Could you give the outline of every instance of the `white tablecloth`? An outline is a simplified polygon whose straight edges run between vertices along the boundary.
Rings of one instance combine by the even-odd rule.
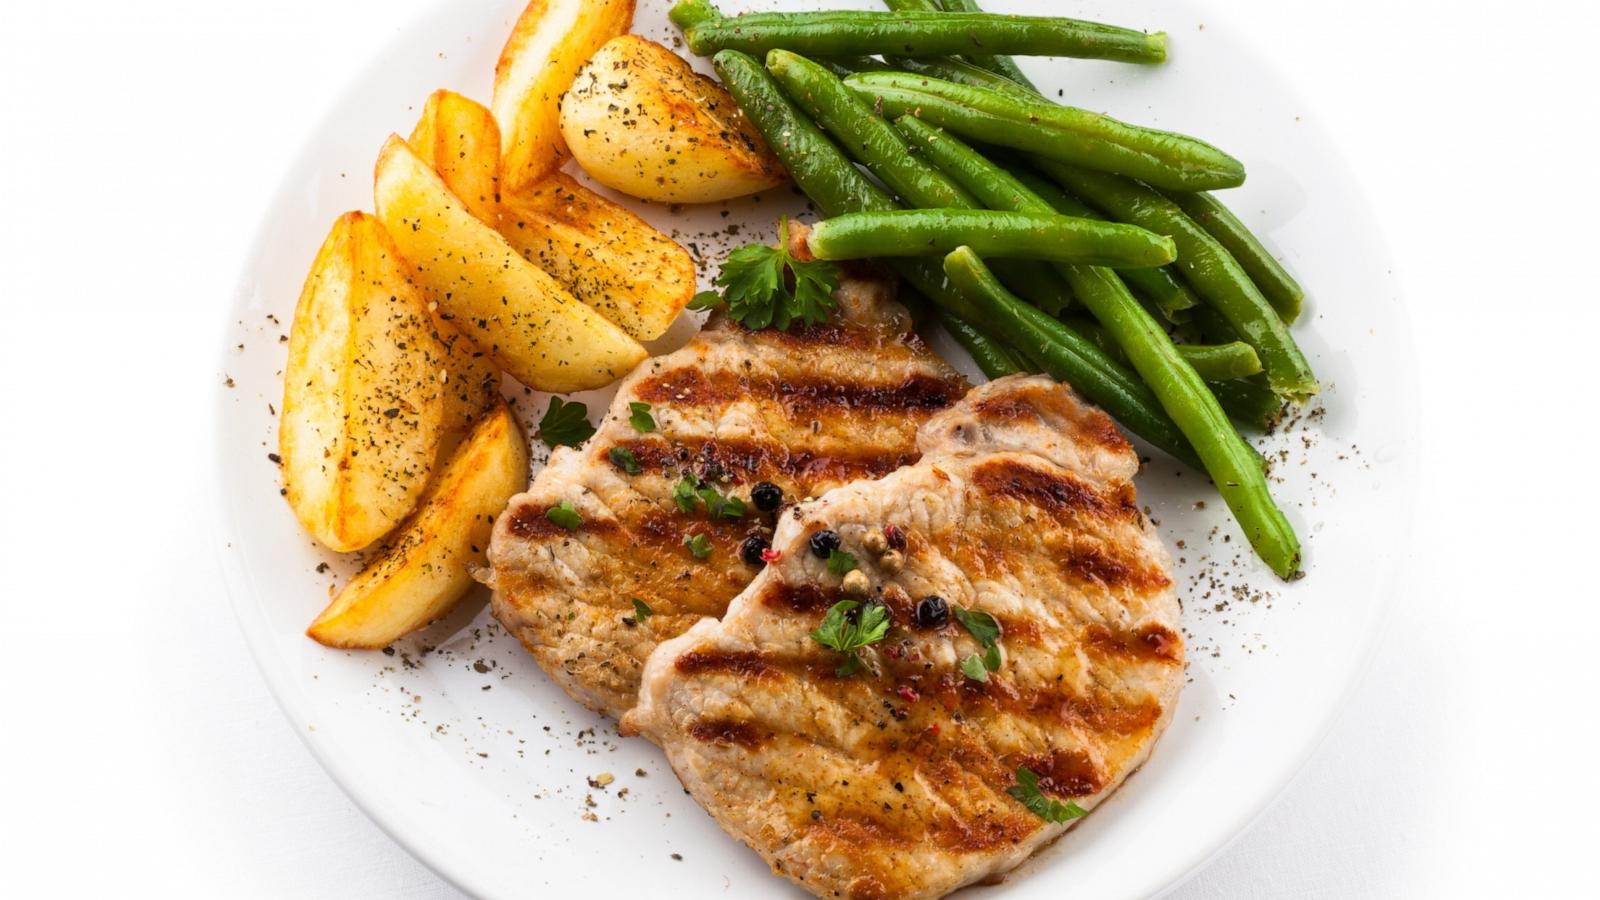
[[[151,894],[208,897],[446,896],[453,893],[356,811],[301,747],[258,678],[222,597],[203,504],[219,319],[248,235],[293,150],[326,98],[428,0],[56,2],[7,1],[0,12],[0,519],[0,710],[0,896]],[[1596,331],[1597,108],[1591,46],[1600,24],[1594,3],[1378,2],[1319,4],[1235,0],[1211,24],[1236,30],[1302,91],[1310,115],[1339,137],[1388,233],[1419,341],[1429,448],[1411,582],[1362,689],[1298,781],[1229,849],[1173,897],[1593,896],[1594,718],[1595,575]]]

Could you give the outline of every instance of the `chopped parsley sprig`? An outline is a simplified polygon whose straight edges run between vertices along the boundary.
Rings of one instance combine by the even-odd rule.
[[[1025,766],[1019,768],[1016,774],[1017,784],[1007,789],[1007,793],[1040,818],[1052,823],[1063,823],[1086,815],[1088,811],[1071,801],[1063,803],[1045,795],[1040,789],[1038,775]]]
[[[539,424],[539,437],[548,447],[568,446],[577,447],[594,434],[597,429],[587,421],[587,408],[582,402],[565,402],[561,398],[552,396],[548,407]]]
[[[987,682],[989,673],[998,671],[1002,663],[999,641],[1001,634],[1000,624],[989,613],[968,610],[957,607],[953,611],[958,621],[985,650],[982,656],[976,654],[961,660],[958,666],[966,676],[976,681]]]
[[[839,601],[830,608],[821,624],[809,634],[814,641],[848,657],[836,669],[836,676],[847,677],[859,671],[864,665],[857,651],[869,645],[884,640],[890,625],[887,608],[880,603],[869,603],[864,606],[857,601]],[[859,608],[860,612],[856,616],[850,614]]]
[[[674,502],[683,514],[692,514],[699,503],[703,503],[711,519],[741,519],[746,515],[747,507],[743,500],[735,496],[722,494],[710,485],[703,482],[690,473],[684,473],[674,487],[671,495]]]
[[[839,285],[839,269],[835,263],[819,260],[798,260],[789,253],[788,219],[780,221],[778,246],[751,244],[735,249],[726,259],[716,280],[730,317],[753,331],[770,327],[786,331],[796,320],[812,326],[825,321],[837,306],[832,295]],[[692,309],[709,309],[716,305],[714,292],[703,292],[690,303]]]

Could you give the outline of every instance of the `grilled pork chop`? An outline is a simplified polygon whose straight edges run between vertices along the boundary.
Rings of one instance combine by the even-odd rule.
[[[1139,460],[1108,418],[1047,378],[1015,376],[975,388],[963,402],[928,421],[919,434],[920,462],[877,480],[846,485],[785,513],[772,544],[781,554],[730,606],[722,621],[706,620],[659,647],[646,666],[638,706],[623,719],[625,733],[642,733],[662,746],[683,784],[724,828],[759,852],[775,870],[821,897],[933,897],[1005,873],[1070,826],[1045,820],[1007,792],[1030,770],[1043,797],[1092,809],[1142,763],[1171,716],[1183,677],[1183,648],[1168,553],[1137,506],[1132,483]],[[871,591],[892,615],[887,637],[861,652],[864,669],[841,677],[843,655],[808,636],[842,594],[842,580],[810,548],[810,537],[824,530],[835,532],[869,578]],[[1001,627],[1002,661],[991,675],[981,662],[985,649],[959,620],[956,609],[990,613]],[[869,533],[904,537],[903,570],[867,550]],[[949,615],[938,616],[933,595],[943,598]]]
[[[740,559],[746,537],[769,535],[776,513],[760,513],[750,497],[753,484],[775,483],[791,503],[856,479],[882,476],[917,459],[916,434],[920,424],[964,395],[967,383],[912,332],[907,310],[892,299],[892,281],[868,274],[846,272],[835,297],[840,306],[827,324],[785,332],[747,329],[718,315],[684,349],[647,361],[624,380],[605,421],[581,449],[559,448],[527,492],[513,499],[495,527],[489,553],[494,614],[568,693],[589,707],[617,717],[635,704],[642,664],[659,642],[677,635],[702,618],[719,616],[762,566]],[[684,513],[672,495],[685,472],[748,505],[745,517],[712,519],[704,501]],[[563,500],[571,503],[583,521],[571,532],[546,517]],[[647,403],[657,429],[646,434],[630,423],[631,403]],[[696,534],[709,538],[710,555],[699,560],[684,542]],[[632,600],[642,601],[652,613],[641,622]]]

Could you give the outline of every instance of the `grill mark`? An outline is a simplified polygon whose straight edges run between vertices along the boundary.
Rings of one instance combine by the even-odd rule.
[[[689,728],[690,734],[695,740],[720,746],[736,746],[746,749],[757,749],[763,742],[763,737],[755,725],[747,721],[722,719],[698,721]]]
[[[1034,754],[1023,756],[1015,760],[1015,766],[1026,767],[1039,776],[1039,785],[1041,792],[1060,797],[1080,797],[1095,794],[1104,788],[1107,782],[1107,776],[1093,761],[1087,753],[1080,749],[1063,749],[1057,748],[1043,754]]]
[[[793,414],[810,414],[828,410],[901,411],[935,411],[944,409],[960,397],[962,388],[948,380],[924,373],[913,373],[892,384],[843,383],[799,374],[779,380],[721,371],[709,376],[699,369],[687,368],[662,373],[643,380],[635,388],[636,397],[645,402],[705,406],[723,405],[743,397],[757,397],[780,403]]]
[[[1067,422],[1075,438],[1110,451],[1129,451],[1131,446],[1111,418],[1096,410],[1064,399],[1055,390],[1043,390],[1035,388],[1001,393],[985,398],[974,405],[974,414],[979,420],[992,424],[1003,424],[1040,417],[1046,412],[1053,411]]]
[[[643,470],[671,473],[686,465],[698,473],[727,473],[736,483],[782,478],[809,492],[817,486],[880,477],[915,462],[921,456],[913,450],[898,453],[884,448],[858,447],[856,455],[818,454],[806,449],[793,450],[773,442],[744,440],[684,442],[639,439],[619,442],[615,445],[629,450]],[[601,457],[610,451],[597,449]]]
[[[687,675],[722,674],[731,674],[750,679],[764,679],[777,675],[779,670],[775,668],[759,653],[751,651],[730,652],[713,650],[693,650],[680,655],[674,662],[674,667],[679,673]]]
[[[1089,485],[1064,472],[1048,472],[1009,458],[1004,458],[979,465],[972,473],[973,483],[987,494],[1016,498],[1058,516],[1088,515],[1096,518],[1137,520],[1140,512],[1130,496],[1120,490],[1117,497],[1109,499]]]
[[[547,514],[554,504],[543,504],[525,503],[512,512],[507,527],[509,532],[516,537],[527,539],[543,539],[572,537],[581,532],[593,534],[609,534],[618,531],[617,523],[610,519],[584,518],[578,529],[568,530],[549,520]]]
[[[761,594],[761,601],[766,606],[783,608],[795,613],[808,613],[825,611],[837,602],[839,598],[811,583],[795,585],[787,582],[779,582]]]
[[[1165,663],[1175,663],[1182,660],[1182,643],[1180,638],[1169,629],[1158,623],[1148,623],[1130,632],[1115,632],[1103,625],[1096,623],[1086,627],[1083,634],[1083,641],[1087,649],[1102,656],[1115,656],[1145,661],[1157,661]]]

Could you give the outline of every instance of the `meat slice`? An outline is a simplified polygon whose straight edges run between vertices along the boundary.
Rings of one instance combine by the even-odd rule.
[[[967,383],[912,332],[906,309],[892,299],[892,283],[878,276],[846,273],[836,297],[841,307],[827,324],[786,332],[749,330],[718,316],[682,350],[647,361],[625,379],[599,431],[579,449],[560,448],[525,493],[513,499],[496,524],[489,553],[494,614],[566,691],[585,705],[615,717],[634,706],[642,663],[658,643],[681,633],[704,616],[718,617],[761,568],[741,560],[741,543],[750,535],[770,536],[775,514],[758,512],[749,497],[752,485],[769,480],[792,502],[857,479],[881,476],[917,459],[917,427],[966,393]],[[750,506],[744,518],[712,520],[703,502],[687,514],[673,500],[673,489],[686,472]],[[571,502],[583,521],[573,532],[547,519],[546,512],[563,501]],[[656,430],[643,433],[630,424],[631,403],[648,403]],[[694,534],[708,537],[711,554],[698,560],[683,541]],[[641,600],[654,614],[639,622],[632,600]],[[640,474],[627,474],[630,459]]]
[[[782,556],[733,601],[722,621],[707,620],[659,647],[646,666],[638,706],[623,719],[625,733],[642,733],[662,746],[683,784],[724,829],[759,852],[774,870],[821,897],[937,897],[965,885],[1003,875],[1071,825],[1046,821],[1009,793],[1026,767],[1046,797],[1092,809],[1144,761],[1172,714],[1183,677],[1183,645],[1168,553],[1140,510],[1132,483],[1139,461],[1108,418],[1047,378],[1014,376],[982,386],[921,428],[922,461],[881,478],[838,488],[785,514],[774,538]],[[862,670],[841,677],[842,655],[808,636],[843,594],[843,579],[807,548],[812,534],[836,532],[892,618],[886,638],[861,652]],[[989,613],[1001,627],[1002,662],[991,675],[978,660],[966,664],[985,681],[964,674],[961,663],[985,650],[955,615],[956,609]],[[867,549],[886,528],[905,543],[903,569]],[[916,613],[920,600],[937,595],[951,610],[947,621]]]

